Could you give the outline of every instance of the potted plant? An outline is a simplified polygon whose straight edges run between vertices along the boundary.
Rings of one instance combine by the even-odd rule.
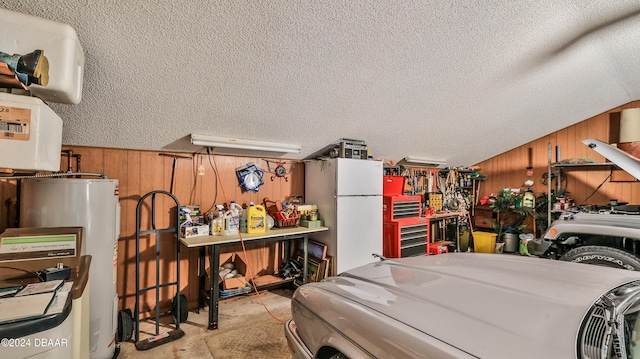
[[[514,191],[510,188],[501,188],[491,204],[492,211],[497,213],[497,221],[493,223],[494,230],[497,234],[497,238],[505,243],[504,252],[517,252],[519,245],[519,234],[527,228],[525,221],[528,216],[533,215],[533,208],[522,206],[522,195]]]
[[[555,190],[551,189],[551,195],[549,195],[545,192],[542,192],[536,199],[536,209],[535,213],[536,223],[536,227],[537,233],[545,233],[547,229],[548,223],[548,212],[549,204],[555,203],[557,198],[562,196],[566,196],[571,193],[565,190],[567,189],[562,188]],[[552,217],[551,222],[558,218],[558,215],[554,216],[552,212]]]

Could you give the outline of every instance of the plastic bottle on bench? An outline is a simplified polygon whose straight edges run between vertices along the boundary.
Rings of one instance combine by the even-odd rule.
[[[243,211],[243,210],[242,206],[238,204],[234,201],[231,201],[229,207],[229,211],[230,221],[229,228],[232,233],[236,233],[239,231],[240,223],[240,217]]]
[[[265,233],[267,225],[267,214],[264,206],[260,205],[255,205],[251,203],[250,207],[247,208],[247,229],[248,233]]]
[[[222,205],[216,205],[217,212],[217,216],[212,219],[210,226],[210,231],[211,235],[222,235],[223,230],[224,226],[224,210]]]
[[[243,210],[240,217],[240,222],[239,224],[240,232],[244,233],[248,233],[247,226],[248,220],[248,216],[249,208],[255,204],[251,201],[248,208]]]
[[[231,211],[224,211],[221,218],[222,220],[222,229],[221,234],[224,236],[228,236],[237,233],[237,228],[233,227],[232,226],[232,222]],[[231,229],[234,228],[233,230]]]

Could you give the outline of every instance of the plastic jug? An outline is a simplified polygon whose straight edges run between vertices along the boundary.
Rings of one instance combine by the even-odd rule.
[[[247,209],[242,211],[242,213],[240,217],[240,222],[239,224],[240,232],[244,233],[248,233],[247,229],[247,225],[248,207]],[[256,205],[252,202],[250,202],[249,207]]]
[[[211,235],[220,235],[222,234],[223,224],[223,220],[221,217],[218,217],[214,218],[210,227],[211,232]]]
[[[224,227],[224,210],[222,205],[216,205],[217,212],[217,216],[215,217],[211,216],[210,219],[210,231],[211,235],[222,235],[222,234]]]
[[[227,211],[223,213],[221,217],[222,221],[222,229],[221,234],[225,236],[228,236],[237,233],[237,227],[235,227],[232,223],[231,211]]]
[[[230,201],[229,209],[228,214],[230,218],[229,223],[229,230],[232,232],[238,232],[240,224],[240,217],[243,211],[243,210],[242,206],[238,204],[234,201]]]
[[[251,234],[256,233],[265,233],[266,229],[267,214],[264,206],[260,205],[254,205],[247,208],[247,232]]]
[[[531,190],[529,187],[525,193],[523,199],[523,206],[533,208],[535,208],[535,194]]]

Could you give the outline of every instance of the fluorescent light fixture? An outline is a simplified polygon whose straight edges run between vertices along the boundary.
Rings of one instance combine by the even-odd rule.
[[[210,147],[260,151],[270,152],[293,153],[301,153],[301,146],[297,145],[260,141],[223,137],[201,135],[195,134],[191,134],[191,144],[196,145]]]
[[[436,160],[430,159],[411,156],[407,156],[398,162],[398,164],[411,166],[424,167],[443,167],[446,165],[446,161],[440,160]]]

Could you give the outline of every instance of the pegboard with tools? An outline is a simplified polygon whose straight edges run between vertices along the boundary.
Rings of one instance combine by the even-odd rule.
[[[406,179],[405,183],[409,186],[410,190],[404,192],[411,192],[406,194],[417,195],[424,195],[425,193],[438,191],[438,189],[433,187],[436,185],[435,179],[437,175],[438,171],[433,169],[413,169],[405,168],[402,174]]]
[[[411,170],[411,176],[407,182],[411,187],[411,194],[413,195],[425,192],[427,185],[427,170]]]
[[[437,180],[438,187],[443,194],[443,204],[445,208],[454,211],[470,210],[473,215],[479,189],[479,185],[480,181],[485,180],[487,176],[482,176],[478,174],[478,169],[468,168],[453,168],[440,171]]]

